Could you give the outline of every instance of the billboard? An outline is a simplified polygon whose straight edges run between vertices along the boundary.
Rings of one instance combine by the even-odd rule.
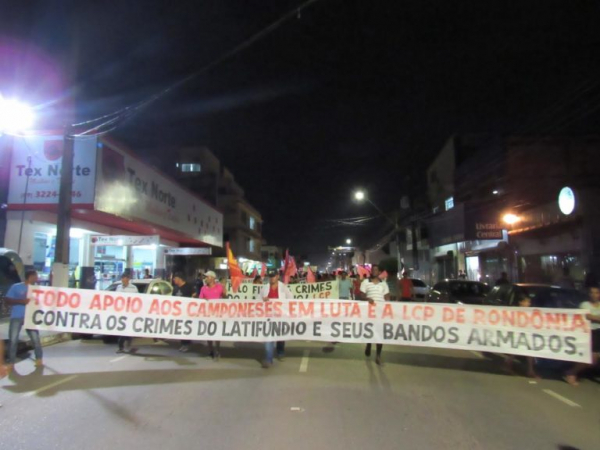
[[[9,206],[15,207],[26,204],[28,208],[35,209],[36,206],[54,205],[58,203],[62,163],[63,143],[63,135],[51,135],[43,136],[17,136],[13,138],[8,201]],[[94,202],[96,175],[96,157],[97,139],[90,137],[75,139],[74,152],[72,200],[74,205],[86,205],[91,206]]]
[[[155,169],[137,159],[116,145],[102,141],[98,149],[98,179],[96,185],[95,210],[132,220],[142,221],[173,230],[199,241],[219,247],[223,246],[223,214]]]

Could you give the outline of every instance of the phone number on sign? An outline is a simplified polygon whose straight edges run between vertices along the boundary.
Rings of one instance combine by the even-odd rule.
[[[55,191],[51,191],[49,190],[47,191],[35,191],[35,195],[34,193],[35,198],[58,198],[59,196],[59,192],[54,190]],[[71,194],[73,198],[78,198],[82,197],[82,195],[81,191],[72,191],[72,194]],[[27,196],[30,197],[30,195]]]

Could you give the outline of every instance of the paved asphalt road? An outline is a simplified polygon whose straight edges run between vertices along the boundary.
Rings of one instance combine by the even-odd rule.
[[[385,346],[385,367],[365,359],[361,345],[339,344],[334,348],[307,342],[288,343],[288,358],[267,371],[259,366],[263,348],[258,344],[225,344],[220,363],[205,358],[206,347],[196,346],[197,353],[180,354],[173,345],[140,339],[137,355],[115,355],[115,346],[96,341],[73,341],[45,348],[46,368],[34,372],[32,360],[19,361],[11,378],[0,381],[0,449],[88,449],[92,450],[145,449],[311,449],[600,449],[600,384],[586,379],[576,389],[559,380],[532,381],[524,377],[503,375],[499,358],[489,359],[478,353]]]

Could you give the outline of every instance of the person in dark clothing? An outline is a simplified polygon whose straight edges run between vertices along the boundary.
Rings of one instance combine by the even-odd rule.
[[[496,286],[504,285],[506,284],[510,284],[510,282],[508,279],[508,275],[506,272],[502,272],[501,275],[501,276],[496,282]]]
[[[191,298],[195,296],[196,292],[194,286],[186,282],[182,273],[176,272],[173,276],[174,289],[173,294],[174,296]],[[191,343],[191,340],[181,340],[181,346],[179,349],[180,352],[187,352]]]

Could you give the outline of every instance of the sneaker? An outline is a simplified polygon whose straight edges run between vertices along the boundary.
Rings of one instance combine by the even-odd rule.
[[[35,367],[42,367],[44,366],[43,361],[41,358],[40,359],[36,359],[34,365],[35,363]]]
[[[564,381],[571,385],[572,386],[578,386],[579,384],[575,375],[567,375],[563,377]]]
[[[264,369],[268,369],[272,366],[272,362],[270,362],[266,360],[264,360],[261,365],[262,368]]]
[[[179,349],[180,352],[185,353],[189,351],[189,346],[187,345],[182,345]]]
[[[382,356],[377,355],[379,356],[377,356],[375,361],[377,365],[382,366],[384,365],[382,360],[381,357]]]

